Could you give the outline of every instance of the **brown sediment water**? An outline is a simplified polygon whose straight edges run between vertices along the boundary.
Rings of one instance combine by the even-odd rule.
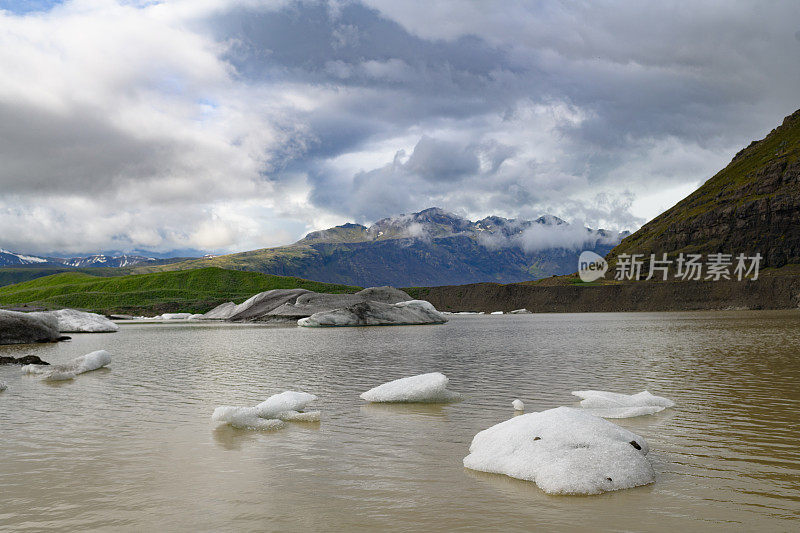
[[[66,530],[487,531],[543,530],[602,531],[795,530],[800,521],[800,311],[739,311],[731,312],[455,316],[444,326],[315,329],[225,324],[131,324],[115,334],[75,334],[71,342],[52,345],[0,347],[0,356],[34,354],[55,364],[101,348],[114,354],[110,368],[83,374],[69,382],[50,384],[20,373],[18,366],[0,367],[0,378],[9,388],[0,394],[0,529],[19,531],[50,529]],[[511,400],[521,398],[528,412],[575,404],[571,390],[597,389],[634,393],[644,390],[673,399],[678,406],[654,415],[614,421],[648,439],[657,481],[652,485],[594,496],[548,496],[531,483],[465,469],[461,464],[475,433],[514,415]],[[266,433],[215,425],[209,418],[217,404],[253,405],[286,388],[318,394],[321,423],[289,423],[286,429]],[[358,394],[389,379],[438,370],[450,377],[449,388],[465,395],[462,402],[444,405],[369,405]]]

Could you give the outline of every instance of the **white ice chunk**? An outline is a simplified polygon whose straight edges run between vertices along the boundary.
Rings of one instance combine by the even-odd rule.
[[[26,365],[22,367],[21,372],[28,374],[33,374],[42,375],[45,380],[52,381],[57,381],[73,379],[76,375],[91,371],[96,370],[110,364],[111,360],[111,354],[104,350],[100,350],[77,357],[65,364],[61,365]]]
[[[465,467],[491,473],[503,474],[520,479],[534,482],[544,491],[551,494],[594,494],[649,484],[655,480],[654,470],[646,456],[649,449],[646,441],[640,436],[583,410],[566,407],[561,407],[541,412],[520,415],[482,431],[475,436],[470,447],[470,453],[463,461]]]
[[[286,391],[272,396],[255,407],[260,417],[265,418],[279,418],[278,414],[289,411],[303,411],[307,404],[317,399],[317,396],[304,392],[290,391]]]
[[[69,333],[88,332],[92,333],[115,332],[119,331],[119,326],[104,316],[99,314],[80,311],[72,309],[63,309],[46,313],[56,317],[58,321],[58,326],[61,333]]]
[[[532,314],[531,311],[530,311],[525,308],[520,308],[522,309],[518,309],[510,311],[510,314]]]
[[[505,313],[502,311],[495,311],[490,313],[492,315],[502,315]]]
[[[212,420],[226,423],[236,428],[242,429],[265,430],[271,430],[283,428],[286,424],[281,419],[269,419],[260,417],[255,407],[245,407],[221,406],[216,408],[212,416]]]
[[[0,381],[0,392],[1,392],[7,389],[7,384],[4,382]]]
[[[307,404],[317,399],[316,395],[294,391],[286,391],[279,394],[273,395],[263,402],[252,407],[221,406],[216,408],[212,416],[212,420],[225,423],[240,429],[268,430],[279,429],[285,427],[284,421],[307,422],[318,422],[321,417],[320,411],[302,412]]]
[[[361,398],[370,402],[411,402],[434,403],[454,401],[461,398],[460,394],[450,391],[446,389],[449,380],[443,373],[435,372],[398,379],[383,384],[373,388],[361,394]]]
[[[412,325],[439,324],[447,322],[447,318],[435,309],[433,305],[423,300],[409,300],[392,304],[374,301],[369,301],[357,303],[348,307],[318,312],[308,317],[298,320],[298,325],[306,327],[375,326],[384,325]]]
[[[161,315],[160,314],[160,318],[164,320],[184,320],[188,319],[193,315],[190,313],[165,313]]]
[[[634,395],[629,395],[605,391],[593,390],[585,390],[581,391],[573,391],[572,394],[582,399],[580,403],[581,407],[588,410],[593,414],[606,418],[626,418],[653,414],[675,405],[673,401],[663,397],[653,395],[646,390]]]
[[[516,399],[512,401],[512,405],[515,410],[518,411],[524,411],[524,404],[521,399]]]

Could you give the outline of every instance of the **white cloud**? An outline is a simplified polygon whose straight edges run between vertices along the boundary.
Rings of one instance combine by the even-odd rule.
[[[48,11],[22,15],[0,10],[0,246],[25,252],[200,248],[227,252],[291,242],[307,231],[349,221],[363,222],[437,205],[474,219],[489,215],[532,218],[547,212],[594,227],[631,229],[720,168],[749,140],[760,137],[797,106],[800,71],[785,66],[796,63],[800,48],[795,37],[799,4],[732,1],[725,7],[677,1],[645,6],[636,1],[621,4],[505,1],[496,3],[408,2],[344,2],[229,0],[142,1],[72,0]]]

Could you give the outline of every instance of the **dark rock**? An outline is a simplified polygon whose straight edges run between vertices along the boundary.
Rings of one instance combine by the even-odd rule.
[[[43,314],[35,316],[25,313],[10,311],[0,310],[0,344],[21,344],[47,342],[56,342],[61,336],[56,317]]]
[[[48,365],[50,364],[42,360],[38,356],[32,355],[28,355],[17,358],[11,357],[4,357],[0,356],[0,365],[9,365],[13,364],[20,365],[34,364],[39,365]]]

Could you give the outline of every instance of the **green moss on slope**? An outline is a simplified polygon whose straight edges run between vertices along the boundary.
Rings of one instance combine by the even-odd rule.
[[[201,313],[225,301],[240,302],[259,292],[273,289],[302,288],[317,292],[350,293],[358,291],[358,287],[316,282],[294,277],[277,276],[210,267],[188,270],[142,274],[105,278],[82,273],[62,273],[0,288],[0,305],[11,306],[24,305],[57,308],[67,307],[91,310],[104,313],[118,312],[142,314],[178,311]]]

